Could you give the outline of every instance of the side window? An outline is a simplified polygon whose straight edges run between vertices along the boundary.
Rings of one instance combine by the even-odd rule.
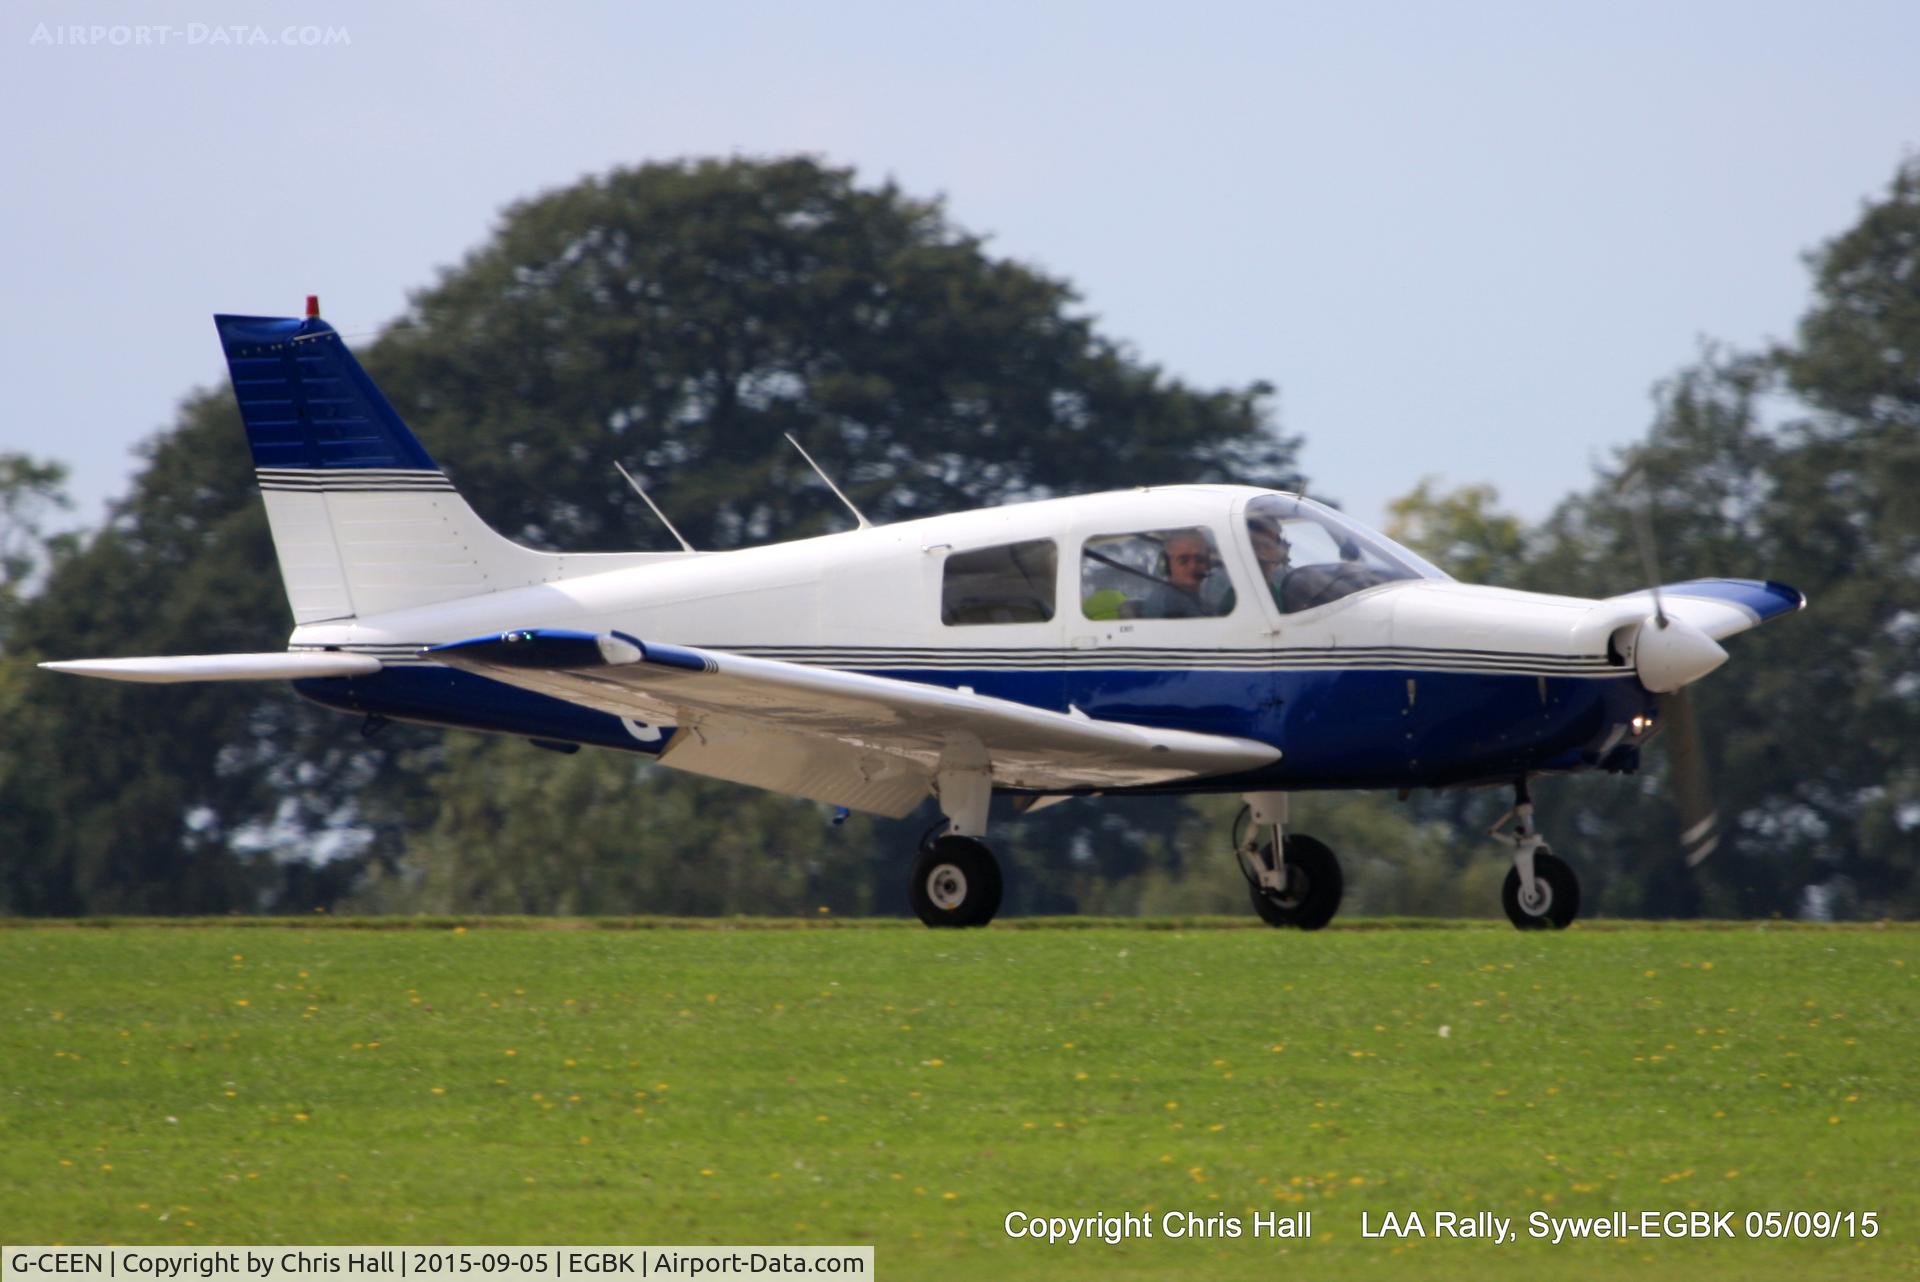
[[[1211,532],[1201,526],[1088,537],[1083,547],[1080,597],[1084,616],[1091,620],[1130,618],[1200,618],[1227,615],[1235,605],[1235,594]]]
[[[1057,546],[1053,540],[1036,540],[951,554],[945,562],[942,596],[942,623],[952,626],[1047,622],[1054,616],[1057,573]]]

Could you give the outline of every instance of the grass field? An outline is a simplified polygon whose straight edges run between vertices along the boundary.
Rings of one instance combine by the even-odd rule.
[[[167,1243],[872,1243],[884,1278],[1388,1277],[1912,1277],[1920,1274],[1920,932],[1910,928],[1583,928],[1550,937],[1488,927],[1288,931],[1109,924],[953,933],[879,923],[870,929],[556,929],[492,923],[361,930],[223,925],[0,929],[0,1242]],[[1878,1212],[1874,1240],[1532,1242],[1525,1217],[1672,1210]],[[1313,1240],[1154,1240],[1050,1246],[1006,1237],[1004,1216],[1186,1211],[1200,1215],[1314,1211]],[[1445,1209],[1513,1217],[1519,1242],[1361,1239],[1361,1215]]]

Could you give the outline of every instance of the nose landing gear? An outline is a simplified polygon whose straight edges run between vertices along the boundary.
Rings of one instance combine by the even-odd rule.
[[[1518,930],[1563,929],[1577,917],[1580,904],[1580,890],[1577,877],[1568,865],[1553,854],[1533,825],[1533,806],[1526,778],[1516,781],[1516,803],[1489,831],[1490,838],[1512,848],[1514,865],[1503,884],[1502,904],[1510,921]]]

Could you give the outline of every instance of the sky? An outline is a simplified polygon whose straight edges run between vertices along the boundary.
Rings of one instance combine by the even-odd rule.
[[[295,314],[311,292],[342,331],[371,335],[487,236],[508,203],[616,167],[690,156],[812,154],[918,196],[944,195],[951,219],[1001,254],[1072,282],[1101,330],[1171,376],[1205,388],[1273,382],[1281,430],[1302,436],[1311,487],[1372,524],[1421,479],[1497,485],[1505,507],[1536,520],[1650,425],[1652,388],[1716,341],[1742,348],[1789,337],[1809,298],[1804,253],[1846,228],[1920,142],[1920,6],[1909,3],[1325,3],[629,4],[107,3],[25,1],[0,15],[4,277],[0,373],[10,391],[0,447],[67,462],[82,522],[127,490],[141,441],[168,426],[184,393],[225,380],[210,313]]]

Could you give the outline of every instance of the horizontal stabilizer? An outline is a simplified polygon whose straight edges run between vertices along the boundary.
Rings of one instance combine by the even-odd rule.
[[[141,683],[173,683],[195,681],[252,681],[372,675],[381,669],[381,661],[370,656],[326,651],[293,651],[249,654],[144,657],[46,662],[39,664],[40,668],[77,675]]]

